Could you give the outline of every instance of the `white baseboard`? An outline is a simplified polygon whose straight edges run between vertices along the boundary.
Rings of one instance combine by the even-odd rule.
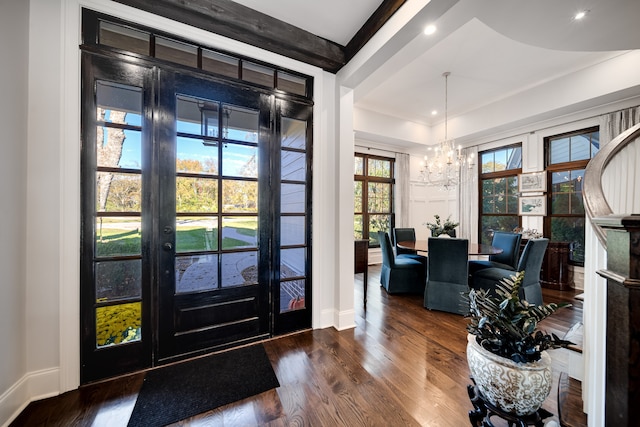
[[[334,327],[339,331],[355,328],[355,309],[346,310],[341,312],[336,312],[336,319]]]
[[[7,427],[26,407],[30,402],[58,395],[59,393],[59,367],[27,373],[0,396],[0,425]]]

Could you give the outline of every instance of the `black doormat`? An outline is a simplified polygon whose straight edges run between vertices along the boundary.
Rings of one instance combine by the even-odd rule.
[[[147,373],[135,404],[128,426],[143,426],[147,427],[164,426],[280,386],[262,343],[201,358],[154,370]]]

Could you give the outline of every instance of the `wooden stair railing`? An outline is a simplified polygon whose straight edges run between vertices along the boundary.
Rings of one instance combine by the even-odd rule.
[[[594,233],[604,249],[607,250],[607,237],[602,218],[613,217],[614,213],[606,199],[602,183],[602,177],[607,166],[618,153],[626,146],[640,137],[640,124],[637,124],[619,135],[601,149],[597,155],[589,162],[584,175],[583,194],[585,205],[585,212],[593,227]],[[583,413],[581,404],[582,400],[581,383],[563,372],[560,376],[558,387],[558,407],[560,426],[565,427],[582,427],[587,425],[587,416]],[[624,357],[614,361],[608,354],[606,369],[609,383],[607,387],[605,402],[607,406],[608,418],[612,418],[613,413],[619,416],[614,422],[622,421],[624,425],[628,425],[628,419],[622,420],[630,402],[632,407],[639,403],[636,396],[627,397],[622,405],[617,404],[612,393],[625,394],[625,388],[611,382],[612,377],[619,370],[614,367],[618,364],[625,366]],[[614,340],[615,328],[612,324],[629,321],[629,317],[624,315],[624,319],[607,319],[608,328],[607,335],[607,345],[611,345],[610,340]],[[625,333],[616,339],[626,340]],[[608,283],[608,295],[613,287]],[[608,308],[615,311],[613,307]],[[597,272],[602,275],[601,271]]]
[[[614,214],[606,199],[602,185],[602,177],[604,170],[615,155],[627,145],[640,136],[640,123],[623,132],[602,148],[592,160],[588,164],[584,176],[583,194],[585,203],[585,208],[586,214],[590,221],[594,218],[601,218]],[[602,227],[592,222],[596,236],[605,249],[607,248],[606,234]]]

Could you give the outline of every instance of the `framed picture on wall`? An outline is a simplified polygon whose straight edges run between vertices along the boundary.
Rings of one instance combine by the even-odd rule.
[[[534,173],[519,174],[518,178],[519,192],[546,192],[546,172],[538,172]]]
[[[535,215],[542,216],[546,215],[546,196],[543,195],[539,196],[523,196],[519,197],[518,205],[519,209],[519,215]]]

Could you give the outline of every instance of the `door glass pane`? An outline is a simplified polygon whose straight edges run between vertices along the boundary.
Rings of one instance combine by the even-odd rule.
[[[142,96],[142,88],[103,81],[96,81],[97,120],[102,122],[124,124],[136,126],[141,126]]]
[[[141,340],[141,302],[130,303],[96,308],[96,345],[98,348],[107,346],[127,343]]]
[[[128,129],[124,130],[116,128],[104,126],[98,126],[96,130],[97,141],[96,148],[97,167],[141,169],[141,131],[133,130]]]
[[[217,212],[218,204],[218,181],[214,179],[200,178],[176,177],[176,211],[179,213],[194,213]]]
[[[101,212],[140,212],[141,208],[141,174],[128,174],[97,172],[96,211]]]
[[[105,261],[95,263],[95,270],[96,302],[104,302],[128,298],[140,297],[141,293],[141,260]]]
[[[161,37],[156,36],[155,41],[155,57],[161,59],[188,66],[193,67],[197,67],[197,47],[192,45]]]
[[[281,212],[286,213],[305,213],[305,194],[306,186],[297,184],[281,184]]]
[[[257,284],[258,280],[258,275],[257,252],[239,252],[235,253],[226,253],[221,255],[221,268],[222,286],[225,287]]]
[[[214,137],[218,137],[219,127],[219,104],[215,102],[183,95],[176,96],[177,119],[176,117],[177,132]]]
[[[223,105],[223,117],[222,138],[248,142],[257,142],[258,140],[259,111],[231,105]]]
[[[227,250],[241,248],[253,248],[257,247],[257,238],[258,222],[257,217],[234,217],[226,216],[222,218],[222,249]]]
[[[176,221],[176,252],[214,251],[218,249],[218,221],[217,217],[189,217],[179,216]]]
[[[100,21],[99,39],[99,43],[103,45],[109,46],[144,55],[149,55],[149,33],[129,28],[103,21]]]
[[[176,283],[176,293],[194,292],[214,289],[218,289],[218,255],[205,255],[183,256],[176,257],[175,263]]]
[[[287,278],[301,276],[305,276],[305,258],[306,248],[295,248],[291,249],[281,249],[281,278]]]
[[[257,147],[227,143],[223,145],[222,153],[223,161],[223,175],[230,177],[246,177],[257,178],[258,174],[258,154]]]
[[[218,174],[218,146],[216,142],[205,141],[200,139],[195,139],[183,137],[177,137],[176,158],[176,168],[177,172],[198,173],[216,175]]]
[[[242,79],[247,81],[271,88],[273,88],[274,84],[274,76],[275,70],[271,68],[256,64],[248,62],[242,62]]]
[[[140,217],[96,217],[95,236],[95,253],[97,257],[112,256],[141,255],[141,222]]]
[[[239,59],[204,49],[202,51],[202,68],[203,70],[212,72],[237,79],[239,74]]]
[[[223,188],[223,211],[227,213],[233,212],[252,213],[257,213],[258,205],[258,183],[255,181],[233,180],[225,180],[222,182]]]
[[[299,149],[306,149],[306,122],[304,121],[283,117],[281,121],[281,146],[283,147]]]
[[[277,88],[284,91],[304,96],[306,93],[306,79],[299,77],[280,71],[278,71]]]
[[[280,311],[281,313],[294,310],[300,310],[306,308],[305,301],[305,279],[296,279],[298,280],[284,281],[280,282]]]
[[[302,181],[303,183],[306,179],[306,154],[297,152],[283,150],[281,153],[281,163],[282,167],[281,176],[282,180]]]
[[[281,245],[285,246],[290,245],[300,245],[304,244],[306,240],[305,231],[305,216],[283,216],[281,219]]]

